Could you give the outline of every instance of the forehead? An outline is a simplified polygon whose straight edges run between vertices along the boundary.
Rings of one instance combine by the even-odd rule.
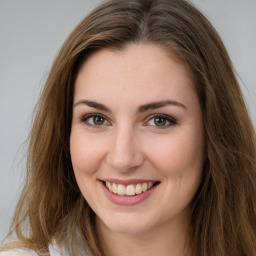
[[[92,54],[82,65],[78,74],[75,85],[75,99],[79,97],[85,97],[96,98],[104,101],[116,97],[123,98],[125,96],[131,99],[136,95],[137,99],[140,95],[140,100],[144,101],[161,100],[166,100],[163,98],[173,96],[178,97],[181,101],[184,96],[189,97],[191,93],[195,93],[193,84],[189,74],[186,68],[177,58],[174,54],[168,52],[166,48],[151,44],[131,44],[120,50],[109,48],[102,49]]]

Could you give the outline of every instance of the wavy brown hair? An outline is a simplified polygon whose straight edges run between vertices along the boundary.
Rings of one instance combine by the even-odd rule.
[[[130,43],[150,43],[164,47],[177,56],[190,72],[200,101],[203,114],[205,135],[205,160],[201,184],[192,202],[192,215],[188,239],[191,256],[256,256],[256,164],[255,131],[248,114],[230,59],[224,46],[216,31],[204,16],[190,4],[183,0],[111,0],[102,4],[83,20],[70,35],[60,50],[53,64],[37,107],[34,123],[30,136],[30,141],[28,154],[26,182],[15,212],[10,233],[15,233],[19,241],[8,244],[4,248],[29,247],[41,254],[48,254],[48,245],[54,241],[73,255],[83,255],[85,250],[95,256],[104,255],[100,248],[94,225],[95,216],[80,192],[74,177],[69,150],[69,140],[71,125],[74,84],[79,68],[89,55],[101,48],[110,47],[121,49]]]

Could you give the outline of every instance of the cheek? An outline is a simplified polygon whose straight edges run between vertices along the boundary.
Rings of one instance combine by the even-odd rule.
[[[104,156],[104,146],[103,148],[104,143],[99,139],[91,138],[78,131],[75,130],[71,132],[70,143],[70,149],[71,159],[74,171],[76,175],[79,173],[85,175],[92,175],[98,168],[101,163],[101,161]]]
[[[154,147],[148,147],[148,155],[152,162],[159,171],[165,176],[171,176],[181,178],[183,175],[195,173],[201,173],[203,162],[203,138],[194,136],[188,132],[189,133],[178,134],[175,136],[170,136],[170,138],[163,138],[162,140],[158,140]]]
[[[167,213],[175,211],[178,212],[187,207],[194,196],[199,186],[201,178],[203,165],[203,139],[195,136],[191,136],[191,133],[184,133],[162,141],[158,141],[157,146],[151,149],[150,151],[152,162],[157,170],[164,179],[163,185],[164,183],[166,193],[163,193],[162,201],[164,205],[169,202]]]

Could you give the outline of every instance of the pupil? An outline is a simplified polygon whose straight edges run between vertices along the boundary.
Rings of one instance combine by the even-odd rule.
[[[163,118],[155,118],[154,123],[156,124],[154,125],[160,126],[164,126],[166,124],[166,120]]]
[[[94,120],[94,124],[99,125],[103,124],[104,122],[104,118],[100,117],[101,116],[98,116],[94,117],[94,118],[93,122]]]

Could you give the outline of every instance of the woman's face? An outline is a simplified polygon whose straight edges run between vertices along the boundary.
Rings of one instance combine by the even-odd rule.
[[[77,182],[83,195],[97,216],[100,224],[106,228],[116,232],[131,234],[137,234],[175,225],[179,223],[184,223],[189,213],[189,205],[199,185],[201,177],[204,151],[204,144],[202,116],[198,98],[194,87],[184,66],[162,48],[151,44],[130,44],[124,50],[103,49],[91,55],[82,66],[75,83],[73,114],[70,142],[70,148],[73,167]]]

